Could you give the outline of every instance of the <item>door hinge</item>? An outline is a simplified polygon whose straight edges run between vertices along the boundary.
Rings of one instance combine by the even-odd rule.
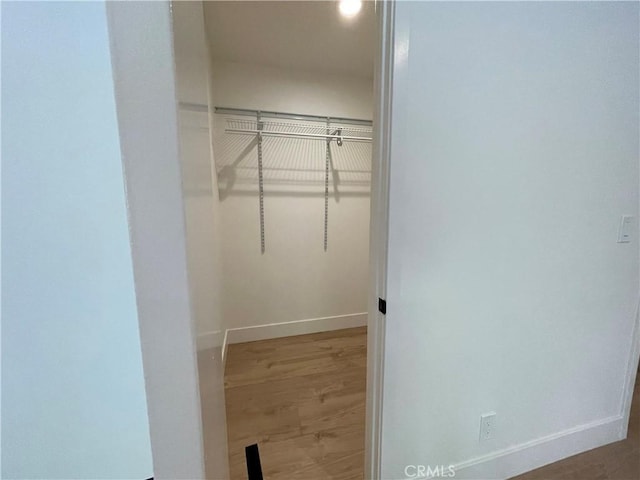
[[[379,311],[383,314],[386,314],[386,300],[379,298],[378,301],[378,307]]]

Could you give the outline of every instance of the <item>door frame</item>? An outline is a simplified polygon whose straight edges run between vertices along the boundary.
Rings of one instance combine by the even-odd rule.
[[[149,2],[105,2],[109,31],[116,106],[125,183],[135,289],[147,402],[154,479],[205,479],[204,454],[194,323],[191,308],[187,271],[186,229],[179,154],[178,115],[171,10],[169,1]]]
[[[186,235],[179,152],[177,96],[170,0],[153,2],[106,2],[121,150],[124,171],[134,276],[149,419],[154,479],[205,479],[203,437],[200,406],[195,328],[191,308],[187,272]],[[374,115],[372,160],[367,365],[365,458],[365,479],[380,479],[385,322],[385,316],[378,311],[378,298],[384,299],[386,293],[389,169],[391,145],[391,115],[394,60],[394,24],[395,4],[394,0],[376,0],[377,40],[374,79]]]
[[[395,1],[377,0],[376,5],[377,29],[377,44],[374,75],[374,107],[370,219],[370,253],[368,321],[367,328],[367,380],[366,403],[365,462],[364,479],[381,479],[381,455],[384,359],[386,320],[385,314],[379,311],[379,299],[386,299],[389,195],[389,172],[391,148],[392,100],[394,61],[394,33]]]

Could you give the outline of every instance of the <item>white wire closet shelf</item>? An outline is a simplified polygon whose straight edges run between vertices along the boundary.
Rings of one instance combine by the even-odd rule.
[[[329,188],[331,179],[334,195],[338,200],[340,193],[338,187],[345,180],[368,185],[370,180],[370,153],[372,138],[372,122],[368,120],[339,117],[333,117],[221,107],[215,107],[215,117],[224,121],[224,130],[221,124],[213,130],[224,134],[217,144],[224,148],[216,157],[222,166],[218,171],[218,180],[225,179],[232,185],[254,172],[257,176],[259,209],[261,253],[265,253],[265,234],[264,185],[276,176],[287,175],[298,181],[302,179],[316,181],[324,187],[324,222],[323,243],[325,252],[328,247]]]
[[[371,121],[338,117],[328,117],[278,112],[267,112],[263,111],[216,107],[215,112],[219,114],[234,115],[225,118],[226,124],[225,133],[277,137],[314,139],[329,141],[335,140],[338,146],[342,146],[344,141],[367,142],[372,142],[372,132]],[[236,118],[239,116],[251,116],[253,119]]]
[[[248,120],[233,118],[226,118],[227,126],[224,132],[235,134],[241,134],[256,135],[293,138],[301,138],[334,141],[335,139],[340,147],[344,141],[350,141],[371,142],[371,129],[334,125],[328,126],[316,126],[305,124],[298,124],[273,121],[266,121]]]

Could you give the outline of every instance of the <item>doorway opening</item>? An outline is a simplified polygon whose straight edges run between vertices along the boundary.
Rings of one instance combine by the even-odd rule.
[[[369,252],[374,93],[373,83],[377,28],[374,2],[341,2],[360,5],[356,13],[337,2],[174,2],[172,9],[189,278],[197,345],[206,471],[209,478],[218,478],[227,459],[231,479],[247,478],[246,447],[257,444],[265,478],[362,478],[365,467],[367,360],[367,325],[371,289]]]

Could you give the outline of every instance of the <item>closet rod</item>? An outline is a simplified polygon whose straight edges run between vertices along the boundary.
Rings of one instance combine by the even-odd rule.
[[[325,122],[329,120],[333,123],[342,123],[356,125],[372,126],[372,121],[370,120],[359,119],[339,117],[332,117],[302,114],[298,114],[270,111],[263,111],[244,109],[221,107],[215,107],[215,113],[231,115],[239,115],[256,117],[259,112],[263,118],[277,118],[312,121]]]
[[[297,133],[293,132],[281,132],[260,130],[242,129],[234,129],[230,128],[224,130],[228,133],[251,134],[257,134],[259,133],[263,136],[292,137],[297,137],[321,139],[335,139],[355,141],[369,142],[373,139],[371,137],[349,136],[326,134]]]

